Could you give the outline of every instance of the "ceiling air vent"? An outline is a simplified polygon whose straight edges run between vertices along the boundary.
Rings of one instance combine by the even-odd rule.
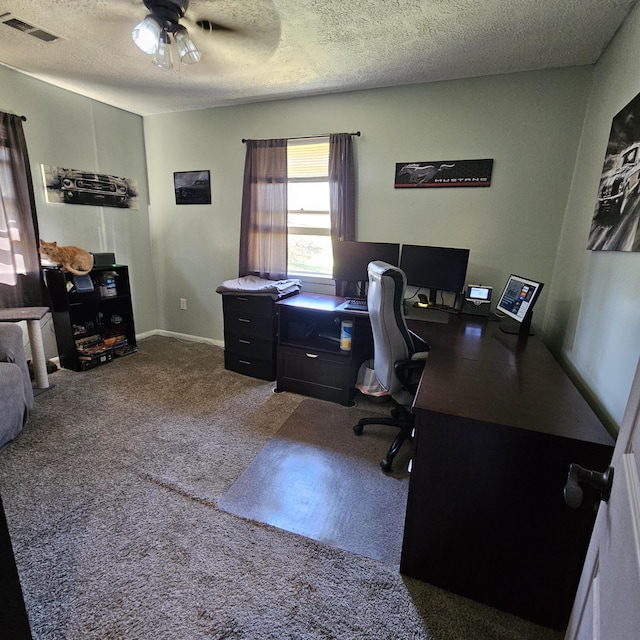
[[[8,13],[6,13],[0,16],[0,20],[3,24],[41,40],[47,42],[53,42],[61,38],[60,37],[52,34],[40,28],[27,23],[20,19]]]

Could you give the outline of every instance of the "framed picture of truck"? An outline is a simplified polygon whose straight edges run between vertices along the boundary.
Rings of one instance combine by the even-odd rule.
[[[98,173],[90,170],[81,170],[42,164],[41,168],[45,190],[46,202],[51,203],[102,206],[132,209],[139,209],[139,197],[137,180],[133,179]]]
[[[194,171],[174,172],[174,184],[176,204],[180,205],[193,204],[211,204],[210,173],[208,170]]]
[[[588,250],[640,251],[640,232],[638,232],[638,222],[640,215],[640,93],[613,118],[602,170],[587,246]]]

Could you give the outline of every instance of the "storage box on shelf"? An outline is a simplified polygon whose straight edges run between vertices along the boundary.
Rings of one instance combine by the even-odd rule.
[[[96,267],[87,276],[75,277],[71,274],[57,269],[45,269],[45,278],[51,297],[56,338],[61,367],[78,371],[86,370],[111,361],[115,357],[127,355],[137,350],[128,268],[125,264]]]

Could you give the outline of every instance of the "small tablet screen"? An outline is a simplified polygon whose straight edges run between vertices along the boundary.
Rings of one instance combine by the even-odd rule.
[[[490,287],[479,285],[468,285],[467,290],[466,299],[470,301],[490,301],[492,292],[492,287]]]

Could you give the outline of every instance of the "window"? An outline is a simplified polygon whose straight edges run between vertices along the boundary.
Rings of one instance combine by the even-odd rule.
[[[289,140],[287,144],[287,159],[288,181],[287,191],[288,205],[287,227],[288,241],[288,258],[287,273],[292,276],[313,276],[331,278],[333,266],[331,242],[329,182],[329,137],[312,139]]]
[[[0,283],[14,287],[17,283],[17,276],[26,274],[24,257],[21,252],[22,248],[22,240],[20,231],[18,203],[14,187],[14,183],[10,161],[10,150],[4,146],[0,146],[0,206],[3,210],[0,220]]]

